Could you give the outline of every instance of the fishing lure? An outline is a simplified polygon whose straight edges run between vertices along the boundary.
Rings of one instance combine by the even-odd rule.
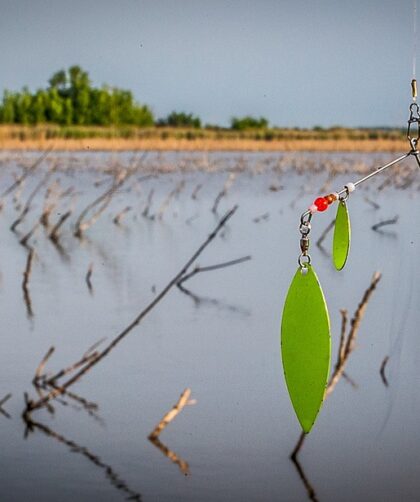
[[[348,186],[344,187],[348,190],[347,194],[343,197],[339,198],[338,206],[335,221],[335,225],[334,229],[332,254],[333,258],[333,264],[337,270],[342,270],[346,263],[349,252],[351,239],[351,228],[349,214],[346,202],[350,192]]]
[[[411,148],[407,153],[384,165],[354,183],[347,183],[340,191],[316,198],[312,205],[301,215],[299,228],[301,253],[298,259],[298,268],[291,282],[284,304],[281,325],[281,353],[286,384],[295,413],[304,432],[309,433],[316,419],[323,402],[328,381],[331,356],[331,347],[330,324],[328,309],[322,288],[313,267],[309,253],[311,224],[314,213],[326,211],[334,202],[338,202],[333,241],[333,262],[336,270],[342,270],[346,263],[350,249],[351,229],[347,202],[350,195],[357,186],[410,156],[415,158],[420,169],[420,154],[417,148],[420,137],[420,109],[416,102],[417,92],[417,84],[414,78],[411,83],[413,102],[409,107],[410,115],[408,120],[407,135]]]

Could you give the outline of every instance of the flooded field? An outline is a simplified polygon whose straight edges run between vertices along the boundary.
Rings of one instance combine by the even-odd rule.
[[[348,309],[350,319],[376,270],[383,275],[369,302],[344,376],[326,402],[295,463],[289,457],[301,433],[285,387],[280,356],[279,327],[284,298],[297,265],[300,215],[317,196],[334,191],[393,158],[392,154],[312,154],[172,153],[161,154],[51,153],[36,166],[40,152],[0,154],[0,333],[0,399],[12,394],[0,407],[0,501],[116,501],[125,499],[151,501],[291,501],[418,500],[420,457],[420,403],[419,272],[420,233],[416,220],[420,210],[420,172],[413,158],[379,176],[352,194],[349,201],[353,240],[348,264],[340,274],[333,269],[330,253],[331,231],[319,247],[315,244],[334,217],[335,209],[313,216],[311,258],[322,285],[330,310],[334,363],[342,327],[340,309]],[[230,209],[238,207],[189,270],[245,259],[225,267],[199,271],[179,285],[175,285],[112,350],[63,393],[50,377],[85,357],[78,367],[67,369],[70,378],[120,334],[179,272]],[[193,399],[162,432],[157,442],[147,437],[187,387]],[[52,398],[22,417],[43,395]],[[374,231],[371,226],[386,220],[394,221]],[[56,350],[40,366],[51,346]]]

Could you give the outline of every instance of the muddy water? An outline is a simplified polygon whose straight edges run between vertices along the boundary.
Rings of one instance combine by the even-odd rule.
[[[21,286],[27,251],[8,228],[17,215],[16,204],[23,204],[45,171],[46,163],[28,178],[17,200],[8,195],[0,219],[0,319],[1,333],[0,396],[13,393],[4,408],[10,418],[0,414],[0,500],[5,501],[110,501],[123,499],[208,501],[219,500],[307,500],[308,490],[289,457],[300,432],[285,389],[279,352],[279,326],[284,296],[297,264],[299,215],[326,182],[328,171],[314,171],[310,155],[299,159],[300,166],[308,162],[307,174],[295,174],[293,156],[284,157],[282,170],[274,168],[282,156],[220,154],[209,159],[218,167],[206,173],[209,158],[197,155],[191,165],[178,155],[150,157],[157,176],[138,183],[142,172],[128,181],[80,243],[70,231],[81,209],[109,186],[110,177],[102,167],[129,160],[130,155],[112,158],[106,154],[61,155],[59,170],[51,179],[59,179],[63,190],[74,186],[75,199],[62,198],[50,217],[54,222],[73,204],[74,214],[62,227],[61,252],[48,240],[42,227],[29,239],[36,252],[29,287],[33,316],[28,316]],[[420,245],[417,217],[419,213],[418,179],[404,191],[390,187],[377,191],[384,177],[353,194],[349,203],[352,221],[353,239],[350,259],[343,273],[334,272],[330,258],[314,245],[334,214],[316,215],[313,226],[312,260],[324,288],[331,315],[334,357],[338,345],[341,307],[353,312],[376,269],[384,275],[368,306],[347,371],[357,388],[342,380],[327,401],[301,452],[300,460],[305,478],[321,501],[388,500],[418,500],[420,462],[418,425],[420,417],[419,374],[420,353],[419,319],[420,292],[417,267]],[[25,433],[23,392],[36,397],[31,381],[39,361],[51,345],[56,348],[46,371],[58,370],[79,358],[88,347],[105,336],[108,341],[130,322],[179,269],[215,226],[218,216],[210,211],[231,170],[237,168],[236,179],[218,207],[219,216],[236,203],[240,207],[223,232],[197,261],[203,267],[249,255],[253,258],[239,265],[197,275],[185,284],[194,296],[189,296],[174,288],[114,352],[73,387],[74,392],[98,404],[97,416],[90,416],[76,401],[54,402],[54,414],[39,409],[32,417],[41,426]],[[187,386],[198,403],[186,407],[161,435],[161,443],[189,467],[188,476],[146,437]],[[35,153],[20,159],[15,154],[3,154],[0,186],[3,191],[20,171],[19,163],[29,164]],[[186,183],[158,220],[141,216],[151,189],[155,190],[149,214],[156,215],[166,197],[182,180]],[[42,209],[46,186],[39,193],[19,230],[23,234],[32,228]],[[381,162],[383,157],[345,155],[349,170],[363,162]],[[399,220],[380,233],[370,230],[373,223],[399,215]],[[330,190],[360,176],[350,173],[333,178]],[[385,356],[390,356],[385,372],[390,385],[386,388],[378,372]],[[111,219],[127,205],[132,207],[117,227]],[[338,154],[321,157],[320,163],[341,162]],[[92,263],[91,293],[84,278]],[[328,252],[331,235],[323,242]],[[196,200],[190,197],[200,183]],[[379,203],[376,210],[366,199]]]

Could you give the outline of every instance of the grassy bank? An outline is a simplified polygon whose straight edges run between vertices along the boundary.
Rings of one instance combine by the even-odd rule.
[[[9,125],[0,127],[0,149],[43,149],[53,145],[55,149],[74,150],[206,150],[281,151],[311,150],[318,151],[406,151],[408,144],[403,131],[395,129],[358,129],[336,128],[324,129],[320,128],[310,129],[272,129],[237,131],[219,128],[193,129],[162,128],[110,127],[92,127],[74,126],[64,127],[48,125],[26,126]]]

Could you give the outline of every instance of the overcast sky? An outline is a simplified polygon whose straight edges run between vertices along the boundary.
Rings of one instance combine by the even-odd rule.
[[[412,73],[413,41],[413,0],[70,0],[0,0],[0,89],[19,90],[26,84],[32,89],[45,86],[51,73],[77,63],[88,71],[95,85],[105,83],[132,90],[137,100],[149,105],[160,118],[173,110],[192,112],[207,122],[227,125],[231,117],[249,114],[267,117],[272,124],[283,126],[380,125],[403,126],[407,119]]]

